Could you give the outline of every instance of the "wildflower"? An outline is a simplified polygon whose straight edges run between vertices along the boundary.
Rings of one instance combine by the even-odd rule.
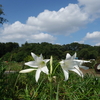
[[[64,73],[65,79],[65,81],[68,80],[69,76],[69,71],[73,71],[76,72],[79,76],[83,77],[83,74],[79,68],[78,65],[80,62],[78,62],[74,61],[76,57],[76,53],[72,56],[70,56],[69,52],[66,56],[66,59],[61,61],[60,60],[60,64]]]
[[[43,59],[42,53],[39,57],[33,53],[31,53],[31,54],[34,59],[34,61],[30,61],[25,63],[25,65],[27,65],[36,69],[26,69],[19,72],[21,73],[25,73],[30,72],[34,70],[36,70],[36,74],[35,77],[37,83],[40,76],[41,71],[47,74],[48,74],[48,69],[46,65],[46,63],[50,60],[48,59]]]
[[[76,57],[76,52],[73,57],[74,62],[76,62],[78,66],[78,67],[82,68],[86,70],[90,68],[89,67],[83,66],[81,65],[84,63],[90,63],[90,61],[82,60],[75,59]],[[67,52],[66,59],[70,59],[71,57],[72,56],[68,53]]]

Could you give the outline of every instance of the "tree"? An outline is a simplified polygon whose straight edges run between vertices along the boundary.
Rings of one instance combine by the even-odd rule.
[[[2,5],[0,3],[0,24],[4,24],[2,23],[7,22],[7,19],[3,18],[2,16],[1,18],[1,15],[5,15],[2,8]]]
[[[89,56],[89,50],[87,48],[83,48],[83,49],[79,51],[78,56],[80,59],[90,59]]]

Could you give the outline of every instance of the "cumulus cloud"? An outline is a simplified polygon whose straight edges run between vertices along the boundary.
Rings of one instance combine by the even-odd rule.
[[[100,43],[98,43],[94,45],[99,46],[100,46]]]
[[[91,43],[95,43],[95,45],[99,45],[100,43],[100,31],[96,31],[92,33],[89,33],[89,31],[83,39],[83,41],[91,41]]]
[[[91,18],[93,19],[91,20],[94,20],[99,17],[100,17],[100,0],[77,0],[79,1],[79,5],[82,7],[83,11],[87,13],[90,17]]]
[[[36,28],[35,30],[36,27],[27,25],[25,24],[20,23],[22,22],[16,21],[15,23],[11,24],[4,24],[2,31],[2,34],[7,34],[5,35],[10,34],[16,34],[20,33],[24,34],[29,32],[30,33],[35,32]]]
[[[43,41],[48,42],[54,43],[53,42],[57,39],[55,37],[46,33],[42,33],[38,31],[37,30],[35,26],[31,26],[26,24],[22,24],[21,22],[17,21],[16,22],[10,25],[8,24],[4,24],[4,27],[0,29],[0,34],[1,32],[0,37],[0,42],[11,42],[9,41],[15,42],[22,43],[26,41],[31,42],[45,42]]]
[[[87,17],[86,13],[81,12],[81,10],[77,4],[69,4],[67,7],[63,8],[62,8],[58,11],[54,11],[44,10],[44,12],[42,12],[36,17],[32,17],[32,16],[28,18],[27,23],[28,25],[37,26],[40,31],[44,31],[54,34],[60,34],[69,35],[69,34],[74,32],[80,29],[80,27],[84,26],[87,22],[88,16]]]
[[[45,39],[45,42],[51,42],[52,43],[57,39],[51,35],[50,35],[46,33],[38,33],[40,34],[35,34],[31,36],[32,41],[31,39],[32,43],[33,42],[37,41],[35,42],[43,42]]]
[[[87,33],[84,39],[86,40],[91,39],[93,40],[94,38],[94,40],[99,39],[100,39],[100,32],[98,31],[96,31],[92,33]]]

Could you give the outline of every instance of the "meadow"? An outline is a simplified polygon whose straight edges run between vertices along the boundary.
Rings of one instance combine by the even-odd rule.
[[[53,74],[49,78],[51,78],[51,82],[47,75],[43,73],[41,73],[40,77],[38,82],[36,84],[35,77],[35,71],[29,73],[25,73],[23,74],[18,72],[23,69],[29,68],[29,67],[24,65],[24,62],[19,62],[21,63],[15,62],[8,62],[0,61],[0,100],[100,100],[100,77],[88,74],[85,74],[83,78],[79,76],[75,73],[70,71],[69,74],[70,75],[68,80],[66,81],[64,81],[64,75],[60,65],[59,65],[57,61],[54,61],[52,67],[53,65]],[[9,70],[12,70],[17,72],[15,73],[10,73],[8,74],[4,72]],[[48,64],[48,68],[50,68],[49,62]]]

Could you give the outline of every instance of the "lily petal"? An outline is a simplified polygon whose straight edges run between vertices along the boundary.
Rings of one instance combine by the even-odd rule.
[[[31,54],[35,61],[37,59],[37,55],[35,55],[32,51]]]
[[[80,63],[81,64],[86,63],[90,63],[90,61],[80,60],[73,60]]]
[[[85,70],[89,69],[89,67],[83,66],[78,66],[81,68],[85,69]]]
[[[51,60],[49,59],[44,59],[43,61],[46,63]]]
[[[84,63],[91,63],[91,61],[87,61],[83,60]]]
[[[66,67],[65,66],[65,64],[63,60],[59,62],[62,68]]]
[[[75,69],[69,69],[70,71],[74,71],[76,73],[80,76],[83,77],[83,73],[79,70]]]
[[[76,51],[75,53],[72,57],[72,59],[75,59],[76,57]]]
[[[74,62],[76,62],[79,66],[83,64],[84,63],[83,60],[74,60]]]
[[[75,65],[74,68],[76,68],[79,73],[80,73],[82,77],[84,76],[82,71],[81,71],[77,65]]]
[[[63,60],[58,63],[62,64],[64,63],[64,60]]]
[[[48,70],[49,71],[47,67],[47,66],[44,67],[40,69],[45,73],[48,74]]]
[[[43,59],[42,53],[40,56],[41,59]]]
[[[30,62],[26,62],[25,65],[27,65],[31,67],[39,67],[37,66],[35,61],[28,61]]]
[[[37,83],[40,76],[41,70],[39,68],[36,72],[35,77]]]
[[[69,77],[69,74],[68,70],[64,70],[63,68],[64,75],[65,77],[65,81],[67,81]]]
[[[33,71],[37,69],[24,69],[26,70],[22,70],[18,73],[28,73]]]
[[[66,55],[66,59],[70,59],[71,57],[71,56],[68,52]]]

